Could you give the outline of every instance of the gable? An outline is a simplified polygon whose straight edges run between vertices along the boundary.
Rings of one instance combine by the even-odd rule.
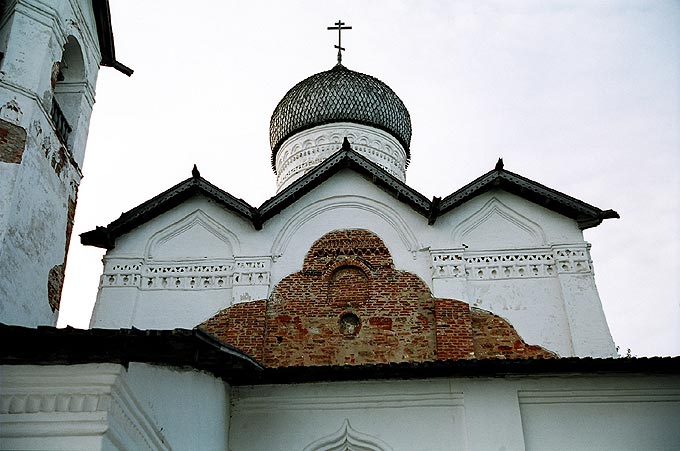
[[[209,183],[201,177],[195,166],[190,178],[150,200],[121,215],[119,219],[106,226],[81,234],[81,244],[112,249],[115,245],[115,239],[143,223],[198,194],[208,197],[252,223],[255,230],[260,230],[264,223],[295,203],[302,197],[344,169],[353,170],[396,199],[427,219],[429,225],[434,224],[439,216],[443,215],[479,195],[494,189],[504,190],[576,221],[581,229],[597,226],[605,219],[620,217],[614,210],[602,210],[504,169],[501,159],[496,168],[443,199],[434,197],[431,201],[372,162],[352,150],[346,138],[342,148],[308,173],[256,208]]]
[[[145,254],[148,259],[160,261],[167,260],[174,261],[192,259],[231,258],[234,254],[234,247],[238,248],[238,239],[235,234],[226,229],[213,219],[200,210],[196,210],[187,216],[154,234],[148,242]]]
[[[541,226],[508,206],[495,197],[491,197],[478,211],[455,227],[452,233],[452,244],[457,245],[464,245],[472,249],[496,249],[540,246],[546,244],[546,238]]]

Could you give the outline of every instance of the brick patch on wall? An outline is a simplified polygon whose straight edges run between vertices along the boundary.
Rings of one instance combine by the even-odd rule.
[[[55,265],[50,271],[48,275],[47,287],[48,295],[48,302],[52,310],[52,311],[59,310],[64,278],[68,252],[74,221],[76,206],[76,201],[69,196],[67,210],[67,219],[65,235],[65,246],[63,263],[59,265]]]
[[[239,349],[262,363],[263,342],[265,334],[265,307],[267,303],[263,300],[241,303],[224,310],[203,323],[200,327],[222,341]]]
[[[525,344],[510,325],[501,318],[480,310],[471,311],[469,305],[461,301],[433,298],[428,286],[416,275],[395,269],[389,250],[378,236],[366,230],[341,230],[329,233],[314,243],[306,255],[302,270],[286,277],[278,283],[269,299],[240,304],[224,310],[199,326],[219,339],[242,350],[269,367],[324,365],[352,365],[394,362],[417,362],[448,359],[534,357],[555,356],[541,348]]]
[[[474,346],[474,351],[477,358],[554,358],[558,355],[539,346],[529,345],[524,342],[512,325],[502,318],[487,311],[471,307],[472,327],[475,335]]]
[[[19,126],[0,119],[0,162],[11,163],[17,164],[21,162],[26,143],[26,130]]]

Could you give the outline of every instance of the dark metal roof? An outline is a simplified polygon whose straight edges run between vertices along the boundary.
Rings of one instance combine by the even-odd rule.
[[[101,65],[112,67],[130,77],[134,71],[116,60],[113,34],[112,30],[110,10],[108,0],[92,0],[92,5],[95,19],[100,50],[102,56]]]
[[[390,379],[426,379],[440,377],[492,377],[591,374],[627,374],[672,375],[680,374],[680,357],[623,358],[499,359],[446,360],[414,363],[394,363],[367,365],[266,368],[236,348],[222,343],[198,329],[153,330],[121,329],[59,329],[52,327],[26,328],[0,324],[0,364],[21,365],[61,365],[91,363],[116,363],[126,365],[132,362],[139,362],[206,371],[234,385],[282,384],[312,382]]]
[[[351,122],[368,125],[381,129],[393,135],[405,149],[407,156],[407,164],[410,157],[411,122],[409,113],[402,101],[390,87],[375,77],[350,70],[338,63],[333,69],[313,75],[297,84],[286,93],[273,112],[270,123],[270,142],[272,150],[272,166],[275,172],[275,158],[281,144],[292,135],[304,130],[323,124],[337,122]]]
[[[235,197],[213,185],[201,177],[195,167],[190,178],[185,180],[151,199],[128,211],[121,214],[119,218],[104,227],[97,226],[96,229],[80,234],[82,244],[111,249],[115,246],[115,239],[144,223],[175,207],[194,195],[203,195],[214,200],[224,207],[242,217],[249,222],[257,215],[256,209],[243,200]]]
[[[227,379],[231,377],[248,380],[264,368],[259,363],[243,352],[231,346],[221,343],[208,334],[198,329],[152,330],[124,329],[92,329],[86,330],[70,328],[60,329],[49,327],[30,328],[0,324],[0,341],[4,344],[0,349],[0,364],[34,364],[49,365],[95,363],[116,363],[126,365],[130,362],[142,362],[180,367],[189,367],[210,372],[215,375]]]
[[[618,213],[612,210],[603,210],[572,197],[547,187],[539,183],[504,169],[503,160],[499,159],[494,170],[490,171],[441,200],[436,216],[441,216],[474,197],[492,189],[500,189],[514,194],[570,218],[575,219],[581,229],[585,229],[597,226],[605,219],[619,218]]]
[[[571,197],[504,169],[500,160],[496,168],[443,199],[436,197],[430,200],[352,149],[346,138],[343,147],[309,172],[257,208],[251,206],[244,200],[237,198],[213,185],[203,178],[195,167],[191,177],[127,212],[105,227],[99,227],[80,235],[82,244],[111,249],[115,246],[116,238],[182,203],[187,199],[196,195],[205,195],[252,224],[259,231],[265,222],[291,205],[339,171],[347,168],[355,171],[427,219],[430,225],[435,223],[436,219],[476,196],[492,189],[504,190],[575,220],[581,229],[597,226],[605,219],[620,217],[614,210],[603,210]]]
[[[430,201],[421,194],[384,170],[379,166],[350,148],[350,142],[345,138],[341,149],[276,195],[263,203],[258,210],[263,221],[264,221],[279,213],[285,208],[293,203],[343,168],[350,168],[365,176],[372,182],[399,200],[409,205],[416,211],[426,217],[429,213]]]
[[[192,170],[193,176],[125,213],[105,227],[99,226],[80,235],[82,244],[111,249],[115,246],[115,239],[131,230],[178,205],[187,199],[196,195],[205,195],[252,224],[259,231],[266,221],[280,212],[342,169],[349,168],[362,175],[400,201],[404,202],[426,218],[430,211],[430,201],[425,197],[350,148],[346,139],[342,148],[318,166],[275,196],[266,201],[258,208],[250,206],[246,201],[237,198],[213,185],[201,177],[197,169]]]

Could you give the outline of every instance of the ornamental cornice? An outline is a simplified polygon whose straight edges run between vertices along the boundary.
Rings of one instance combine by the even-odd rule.
[[[86,364],[63,366],[3,366],[3,379],[0,383],[2,390],[0,397],[0,437],[41,437],[107,435],[111,440],[124,445],[120,449],[131,449],[172,451],[157,426],[125,382],[126,369],[119,364]]]
[[[271,267],[271,257],[237,257],[229,259],[217,259],[194,261],[172,261],[160,262],[137,259],[110,258],[106,260],[104,271],[100,279],[100,289],[111,287],[134,287],[140,290],[176,290],[195,291],[229,289],[235,286],[269,286]]]
[[[349,140],[353,150],[376,164],[389,174],[403,182],[405,177],[407,155],[398,140],[389,134],[381,130],[363,125],[343,122],[339,123],[321,125],[299,133],[288,139],[283,143],[276,156],[277,187],[279,191],[292,183],[340,149],[345,137]]]
[[[556,277],[562,274],[593,274],[593,268],[587,243],[575,243],[536,248],[502,250],[496,251],[482,251],[468,250],[464,248],[452,249],[431,250],[432,278],[437,279],[490,280],[545,278]]]

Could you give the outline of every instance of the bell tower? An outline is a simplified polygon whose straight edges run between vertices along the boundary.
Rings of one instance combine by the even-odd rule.
[[[111,66],[130,76],[132,71],[115,60],[108,0],[56,0],[48,3],[35,0],[8,0],[0,9],[0,322],[27,326],[54,325],[57,318],[68,250],[83,162],[97,76],[100,65]]]

